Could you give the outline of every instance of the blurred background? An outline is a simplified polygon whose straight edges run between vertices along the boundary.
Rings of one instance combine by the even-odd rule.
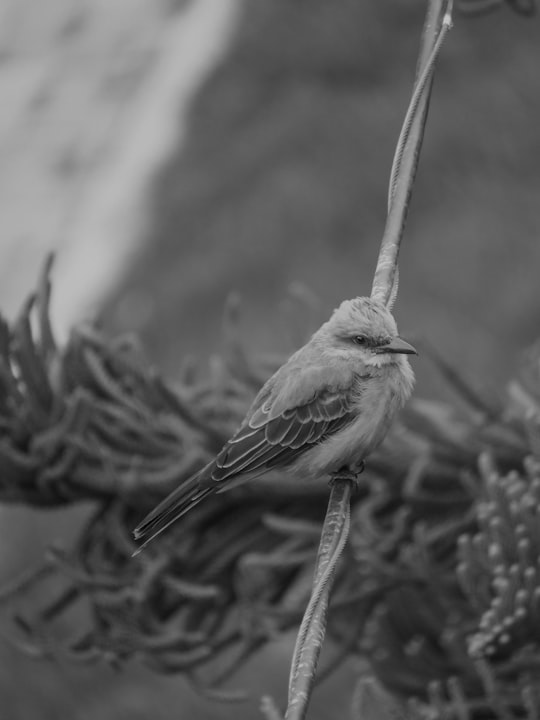
[[[173,379],[183,357],[194,355],[202,363],[220,348],[223,304],[233,291],[243,300],[245,341],[255,353],[289,351],[344,298],[368,293],[385,219],[387,181],[394,148],[411,89],[425,4],[421,2],[340,0],[114,0],[3,0],[0,6],[0,309],[11,319],[34,284],[45,254],[55,249],[53,320],[59,337],[66,339],[71,325],[96,316],[107,333],[136,332],[153,362]],[[495,13],[473,18],[458,15],[440,58],[422,157],[401,256],[401,285],[396,314],[403,336],[426,340],[482,390],[501,394],[524,349],[539,336],[538,274],[540,270],[540,165],[539,20],[523,18],[504,6]],[[289,646],[274,647],[237,682],[251,687],[255,700],[242,709],[201,701],[177,678],[158,678],[137,667],[117,675],[107,668],[78,669],[28,660],[0,639],[0,720],[27,718],[218,718],[254,716],[261,692],[283,695]],[[39,513],[12,507],[0,510],[0,580],[39,560],[47,543],[60,536],[66,543],[85,510]],[[445,399],[445,388],[428,359],[417,359],[418,394]],[[335,717],[336,687],[348,683],[343,676],[322,686],[311,717]],[[295,310],[300,296],[310,312]]]

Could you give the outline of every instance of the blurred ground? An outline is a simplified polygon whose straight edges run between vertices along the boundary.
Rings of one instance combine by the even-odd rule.
[[[51,246],[62,247],[56,273],[56,320],[62,329],[108,293],[101,314],[109,333],[134,329],[157,364],[172,377],[187,352],[205,356],[219,346],[222,302],[234,290],[245,299],[246,340],[255,351],[292,348],[290,284],[302,283],[318,300],[312,319],[296,321],[313,329],[342,298],[368,293],[384,221],[387,178],[414,71],[424,3],[305,0],[250,0],[243,8],[236,35],[230,40],[238,3],[221,0],[196,0],[192,3],[92,2],[18,0],[2,12],[0,84],[4,97],[0,134],[0,206],[3,237],[15,238],[16,243],[0,242],[0,302],[10,314],[32,283],[43,252]],[[539,270],[540,113],[538,19],[524,20],[505,9],[478,19],[457,18],[439,63],[426,140],[403,247],[398,318],[404,336],[424,336],[480,386],[502,387],[522,349],[538,337],[540,314],[536,277]],[[124,675],[32,663],[0,645],[0,720],[43,718],[232,717],[238,710],[199,703],[195,710],[178,679],[155,678],[137,669]],[[47,528],[59,524],[57,519],[10,510],[2,515],[4,549],[3,572],[40,555]],[[416,363],[421,394],[444,394],[439,379],[422,357]],[[232,46],[191,106],[193,92],[231,40]],[[318,701],[312,717],[331,717],[330,706]],[[180,14],[191,13],[188,33]],[[286,662],[275,686],[283,688]]]

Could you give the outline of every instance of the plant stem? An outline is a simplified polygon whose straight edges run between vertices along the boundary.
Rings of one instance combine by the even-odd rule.
[[[294,650],[290,676],[288,707],[284,720],[302,720],[305,716],[313,685],[319,657],[324,639],[326,627],[326,617],[331,587],[337,564],[347,541],[350,524],[350,499],[353,480],[337,476],[333,479],[331,492],[321,537],[314,576],[312,593],[299,630]]]
[[[397,270],[399,249],[404,230],[410,198],[418,164],[423,138],[431,91],[434,63],[443,40],[451,24],[452,0],[430,0],[423,30],[415,86],[397,146],[389,186],[389,208],[373,282],[371,297],[387,305],[392,297],[392,291]]]

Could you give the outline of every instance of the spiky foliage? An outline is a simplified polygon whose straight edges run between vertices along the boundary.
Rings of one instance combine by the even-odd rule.
[[[134,342],[104,340],[95,328],[76,331],[64,351],[57,348],[48,323],[49,279],[45,272],[38,291],[13,326],[2,323],[0,368],[2,425],[0,499],[44,506],[91,500],[95,505],[73,549],[49,548],[43,566],[2,591],[5,608],[17,597],[17,612],[13,612],[18,643],[34,655],[62,654],[84,662],[105,660],[119,665],[134,657],[159,672],[183,672],[199,686],[217,686],[264,643],[299,623],[306,604],[327,497],[235,490],[203,503],[145,552],[133,558],[132,529],[145,510],[211,456],[237,424],[258,384],[272,367],[259,367],[241,351],[233,307],[227,315],[225,353],[214,360],[209,373],[188,367],[174,389],[147,365]],[[379,686],[402,702],[415,698],[408,712],[411,717],[463,718],[538,718],[538,686],[532,679],[540,673],[538,502],[540,498],[540,466],[537,459],[540,377],[537,351],[519,380],[511,384],[507,406],[489,405],[434,356],[459,397],[461,410],[428,401],[414,400],[380,452],[371,461],[353,505],[352,540],[338,572],[330,609],[329,633],[337,650],[330,669],[351,653],[368,657]],[[40,597],[40,606],[22,615],[19,600]],[[79,628],[76,638],[65,634],[71,626]]]
[[[442,407],[413,405],[406,420],[408,432],[429,441],[424,454],[411,464],[400,482],[373,484],[369,498],[357,508],[353,536],[354,554],[363,587],[370,586],[384,598],[368,617],[359,645],[370,658],[373,670],[382,685],[402,698],[414,697],[428,704],[414,708],[416,715],[441,718],[539,718],[540,694],[536,680],[540,671],[538,620],[540,589],[538,567],[540,530],[538,512],[540,465],[530,454],[531,422],[509,408],[498,412],[488,407],[478,414],[479,402],[470,391],[465,392],[470,401],[474,397],[472,411],[460,419]],[[527,389],[519,384],[521,393],[531,400],[539,385]]]
[[[234,303],[226,314],[226,355],[213,359],[209,376],[201,377],[195,368],[186,368],[182,382],[173,389],[146,365],[133,342],[107,343],[93,327],[77,330],[64,351],[57,350],[48,321],[49,280],[47,267],[36,297],[28,301],[14,327],[2,324],[3,422],[6,430],[0,456],[4,471],[0,479],[1,500],[46,506],[91,499],[96,505],[73,550],[49,549],[43,568],[3,590],[4,601],[39,581],[45,603],[31,621],[17,613],[14,621],[25,636],[24,647],[35,653],[63,653],[83,661],[102,658],[117,663],[136,656],[160,672],[194,671],[202,663],[218,665],[220,679],[266,640],[298,622],[309,593],[308,577],[314,560],[325,496],[264,496],[264,501],[241,489],[209,501],[188,516],[185,523],[133,559],[132,529],[143,514],[161,497],[210,458],[234,431],[268,368],[253,369],[238,345]],[[46,628],[51,622],[82,610],[88,625],[83,635],[61,645]],[[334,601],[348,603],[348,580],[343,572]],[[225,653],[227,662],[215,663]]]

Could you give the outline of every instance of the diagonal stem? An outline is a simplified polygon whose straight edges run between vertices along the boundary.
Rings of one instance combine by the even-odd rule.
[[[447,11],[443,18],[439,33],[424,66],[418,68],[418,74],[411,98],[398,140],[396,150],[391,169],[388,196],[388,214],[391,207],[395,193],[396,185],[402,169],[403,156],[409,144],[412,129],[417,119],[422,121],[420,142],[422,141],[426,120],[431,88],[430,88],[433,78],[434,65],[447,33],[451,27],[451,17]],[[419,148],[416,154],[416,165],[418,164]],[[425,111],[421,104],[425,102]],[[417,172],[415,167],[413,172]]]
[[[423,31],[415,86],[399,139],[393,163],[389,189],[389,208],[373,282],[371,296],[385,305],[396,299],[392,295],[397,269],[399,249],[404,230],[410,198],[418,164],[430,98],[434,65],[438,52],[451,23],[452,0],[430,0]]]
[[[415,86],[399,139],[391,173],[389,192],[389,211],[373,282],[372,298],[391,305],[397,291],[397,260],[413,183],[415,177],[427,114],[435,60],[451,22],[452,0],[430,0],[423,32]],[[321,537],[311,596],[297,636],[290,673],[288,704],[285,720],[304,720],[311,694],[326,628],[326,620],[330,591],[338,562],[347,540],[350,523],[350,503],[352,479],[349,473],[333,477],[332,489]]]
[[[299,630],[294,650],[290,676],[288,707],[284,720],[302,720],[305,716],[315,677],[316,670],[326,630],[326,617],[330,592],[337,565],[347,541],[350,524],[350,499],[353,480],[337,475],[333,481],[328,507],[321,536],[311,596]]]

